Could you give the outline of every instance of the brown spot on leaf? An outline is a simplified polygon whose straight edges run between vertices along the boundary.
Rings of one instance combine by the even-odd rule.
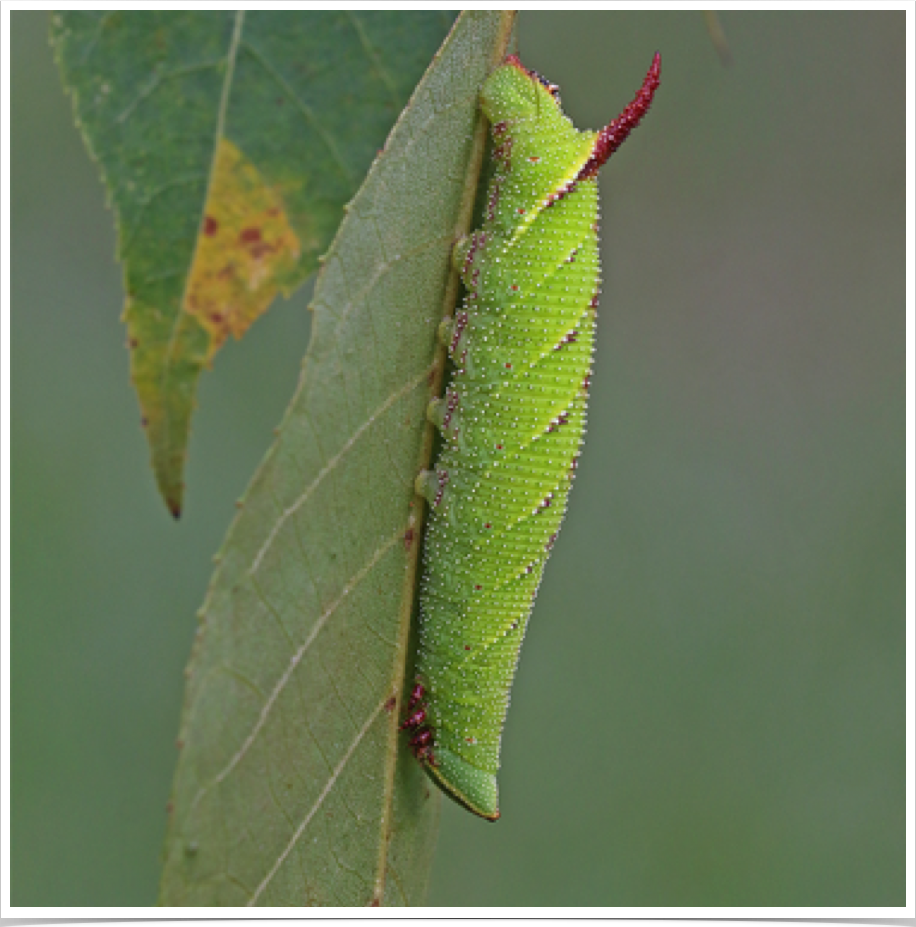
[[[204,235],[209,236],[215,235],[218,229],[218,222],[211,216],[208,215],[204,217],[203,230]]]

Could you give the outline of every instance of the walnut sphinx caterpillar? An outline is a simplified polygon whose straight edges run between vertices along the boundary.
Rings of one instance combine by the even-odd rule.
[[[561,110],[557,88],[510,56],[483,84],[481,106],[491,125],[493,166],[483,227],[455,245],[454,260],[466,289],[464,303],[440,330],[455,368],[443,398],[431,402],[428,415],[443,434],[443,448],[433,469],[419,474],[416,490],[430,502],[420,594],[420,630],[415,681],[402,727],[410,731],[410,747],[435,782],[454,800],[491,821],[499,817],[497,780],[501,734],[522,639],[548,554],[560,528],[584,430],[599,288],[597,172],[646,113],[659,82],[660,59],[657,53],[636,97],[615,120],[598,132],[579,132]]]

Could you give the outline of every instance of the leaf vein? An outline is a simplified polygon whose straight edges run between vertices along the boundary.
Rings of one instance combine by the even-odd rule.
[[[115,119],[118,124],[123,124],[134,112],[141,103],[148,98],[167,81],[203,70],[208,70],[218,68],[225,62],[224,57],[207,61],[164,70],[158,70],[153,73],[148,81]]]
[[[213,147],[213,157],[209,174],[211,185],[216,172],[215,168],[219,150],[219,143],[223,136],[230,93],[235,67],[236,56],[244,21],[245,11],[241,10],[236,13],[233,31],[226,57],[226,72],[222,88]],[[186,305],[191,276],[189,264],[185,290],[174,318],[164,359],[160,384],[160,393],[164,396],[168,395],[167,384],[170,378],[176,337],[180,322],[185,314],[183,310]],[[170,434],[170,403],[166,402],[163,405],[164,434]],[[209,188],[201,206],[200,225],[203,221],[203,214],[209,195]]]
[[[248,573],[256,572],[285,522],[306,502],[326,477],[334,470],[341,460],[352,448],[369,428],[390,408],[398,401],[425,382],[429,371],[425,368],[421,373],[414,377],[393,393],[370,414],[366,420],[347,440],[336,454],[331,457],[312,482],[294,502],[280,515],[254,559]]]
[[[383,710],[387,700],[378,703],[349,746],[316,800],[303,819],[285,848],[247,902],[246,906],[254,906],[258,899],[292,851],[308,825],[338,780],[350,758]]]
[[[389,550],[403,538],[403,528],[400,529],[378,548],[365,564],[343,587],[340,594],[317,619],[309,634],[292,657],[264,704],[256,722],[239,749],[211,782],[200,790],[192,803],[193,808],[209,789],[221,783],[232,771],[246,754],[265,724],[272,708],[288,683],[295,670],[323,627],[347,597],[366,577]]]
[[[362,23],[354,11],[346,10],[344,12],[347,18],[351,23],[363,48],[389,93],[395,113],[401,108],[397,89],[389,71],[385,68],[382,60],[378,52],[370,41]]]
[[[140,203],[137,215],[133,218],[130,230],[121,233],[120,256],[122,261],[126,261],[134,239],[142,225],[142,220],[147,210],[159,196],[176,188],[193,185],[201,182],[203,175],[197,174],[173,179],[153,189]],[[157,278],[146,277],[146,282]],[[170,276],[175,274],[170,272]]]
[[[90,56],[94,53],[95,49],[101,38],[106,22],[113,16],[116,11],[104,11],[98,18],[96,22],[96,29],[95,34],[90,41],[88,45],[83,51],[80,61],[80,66],[86,65]]]
[[[270,615],[274,618],[283,636],[289,645],[291,652],[294,648],[294,642],[281,617],[278,611],[268,599],[267,596],[256,577],[252,577],[252,587],[267,610]]]
[[[256,46],[247,39],[242,43],[244,47],[264,70],[278,85],[293,102],[306,120],[314,129],[329,151],[335,164],[343,175],[351,190],[356,187],[356,181],[346,164],[333,139],[324,129],[311,107],[298,97],[294,90],[282,75]]]

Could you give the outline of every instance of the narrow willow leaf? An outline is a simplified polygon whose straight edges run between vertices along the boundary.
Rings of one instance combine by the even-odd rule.
[[[413,483],[432,446],[424,410],[442,375],[435,333],[446,306],[453,305],[457,282],[448,265],[452,245],[468,228],[484,141],[477,96],[483,79],[504,55],[513,21],[511,12],[463,13],[402,115],[351,207],[318,278],[313,332],[299,388],[224,544],[204,608],[188,680],[161,895],[164,905],[406,905],[423,900],[439,808],[438,796],[398,735],[399,705],[405,678],[419,529]]]
[[[239,338],[280,292],[288,293],[314,271],[339,222],[341,206],[352,197],[406,99],[452,21],[443,12],[181,12],[71,11],[54,16],[51,38],[87,144],[100,163],[119,230],[118,256],[124,265],[127,298],[125,312],[132,371],[160,490],[172,514],[179,515],[183,496],[183,470],[198,376],[230,333]]]

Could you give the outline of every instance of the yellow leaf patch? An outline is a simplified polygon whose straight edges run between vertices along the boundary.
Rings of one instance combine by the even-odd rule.
[[[280,197],[275,189],[266,183],[257,169],[233,143],[224,138],[220,142],[185,298],[185,310],[197,318],[211,336],[208,363],[230,333],[238,339],[259,315],[266,310],[287,277],[295,271],[301,251],[300,242],[289,223]]]

